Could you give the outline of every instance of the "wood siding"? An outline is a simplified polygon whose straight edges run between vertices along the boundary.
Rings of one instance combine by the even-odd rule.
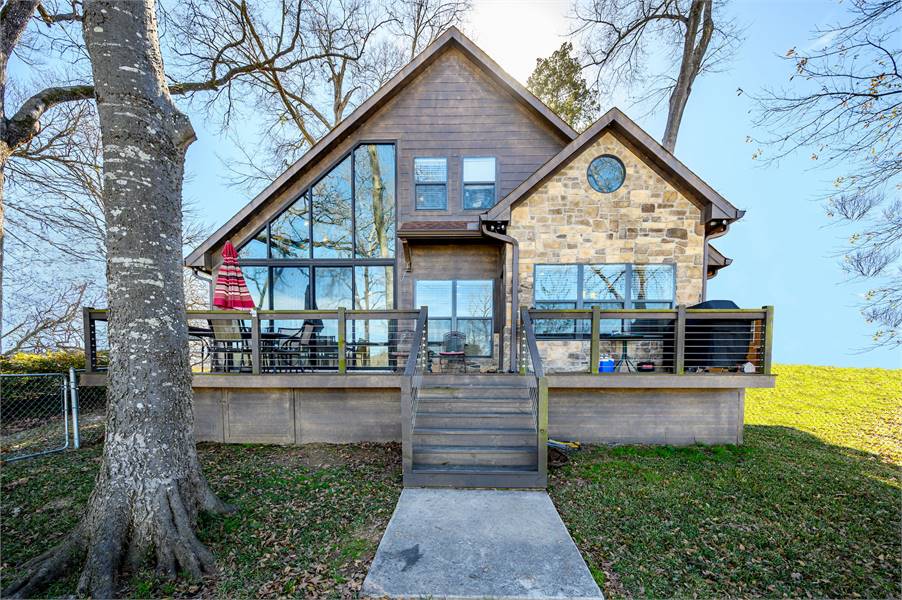
[[[265,221],[276,215],[358,143],[380,141],[396,143],[397,177],[397,221],[442,220],[478,220],[479,210],[462,211],[462,158],[470,156],[492,156],[496,157],[497,198],[510,192],[568,143],[561,132],[544,121],[495,81],[458,49],[450,47],[404,89],[310,169],[302,173],[231,238],[237,247],[254,234]],[[413,163],[415,157],[446,157],[448,161],[448,211],[418,211],[414,209],[413,188]],[[400,244],[396,245],[398,269],[404,268]],[[214,266],[218,266],[221,246],[213,249]]]

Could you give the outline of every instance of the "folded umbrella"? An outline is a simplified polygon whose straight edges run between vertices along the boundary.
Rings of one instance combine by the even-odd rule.
[[[217,308],[228,309],[254,309],[255,305],[247,286],[238,262],[238,255],[231,242],[226,242],[222,252],[223,262],[219,270],[214,291],[213,306]]]

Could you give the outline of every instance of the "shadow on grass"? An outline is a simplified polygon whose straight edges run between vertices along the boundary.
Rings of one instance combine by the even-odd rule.
[[[220,572],[216,578],[202,582],[161,580],[149,571],[136,572],[122,582],[121,597],[212,597],[235,598],[276,597],[355,597],[401,490],[400,448],[398,444],[314,445],[295,447],[201,444],[198,451],[209,482],[221,498],[238,506],[239,512],[225,517],[201,517],[197,535],[214,552]],[[0,473],[2,492],[0,532],[3,542],[2,584],[12,579],[23,562],[59,541],[76,523],[91,492],[99,464],[102,443],[84,449],[5,466]],[[47,596],[68,596],[75,592],[77,572],[67,579],[56,583],[47,591]]]
[[[649,447],[645,446],[589,447],[564,468],[552,474],[549,490],[564,520],[608,596],[759,596],[882,597],[898,595],[902,581],[902,544],[900,540],[900,469],[872,454],[827,444],[807,433],[792,428],[768,426],[746,426],[744,446]]]

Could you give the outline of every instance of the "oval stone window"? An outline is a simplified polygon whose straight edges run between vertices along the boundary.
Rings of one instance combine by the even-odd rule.
[[[625,179],[625,168],[622,162],[614,156],[610,155],[602,155],[592,160],[587,170],[587,178],[592,188],[601,193],[610,193],[615,191],[621,187]]]

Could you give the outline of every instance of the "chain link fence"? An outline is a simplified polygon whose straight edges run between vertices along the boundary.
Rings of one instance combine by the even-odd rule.
[[[5,461],[16,460],[63,450],[70,446],[69,411],[69,377],[64,373],[42,373],[38,374],[0,374],[0,456]]]

